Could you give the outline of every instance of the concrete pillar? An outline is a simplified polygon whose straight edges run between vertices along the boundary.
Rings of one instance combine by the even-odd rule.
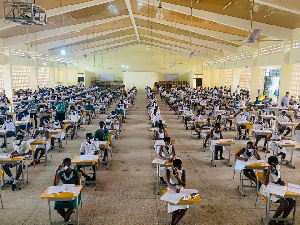
[[[51,88],[55,88],[55,82],[56,84],[55,75],[55,68],[54,67],[50,67],[49,69],[50,77],[50,83],[49,81],[50,85]]]
[[[238,85],[239,85],[240,69],[241,68],[233,68],[232,71],[232,83],[231,90],[233,94],[235,92]]]
[[[216,70],[212,69],[210,71],[210,86],[209,84],[210,88],[213,88],[215,85],[215,71]]]
[[[30,69],[30,87],[32,91],[34,91],[38,89],[38,67],[34,66],[31,66]]]
[[[251,101],[254,101],[255,99],[258,95],[258,89],[260,85],[259,82],[260,75],[261,71],[260,66],[253,66],[251,69],[251,76],[250,93],[250,97]]]
[[[219,86],[222,87],[220,86],[224,87],[225,85],[225,69],[221,69],[220,71],[219,69]]]
[[[292,77],[293,69],[293,65],[291,64],[284,63],[282,66],[281,70],[280,81],[279,92],[279,96],[278,103],[280,104],[282,98],[286,93],[290,91]]]
[[[10,62],[8,57],[6,57],[6,63],[3,65],[2,66],[3,75],[4,83],[4,87],[5,93],[8,98],[12,98],[13,97],[13,93],[12,78],[12,70]]]

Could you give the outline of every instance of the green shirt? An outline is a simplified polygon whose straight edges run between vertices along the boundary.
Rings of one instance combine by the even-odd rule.
[[[65,102],[55,102],[54,105],[55,106],[58,113],[64,113],[66,111],[66,107],[67,103]]]
[[[94,109],[93,105],[85,105],[85,110],[94,110]]]
[[[257,99],[254,103],[254,105],[259,104],[262,102],[258,100]]]
[[[117,115],[123,115],[124,113],[123,109],[116,109],[115,112]]]
[[[105,137],[106,135],[106,139],[107,141],[109,137],[109,133],[108,129],[105,128],[103,131],[103,133],[102,133],[100,129],[97,130],[94,135],[94,138],[99,141],[105,141],[103,135],[104,132]]]

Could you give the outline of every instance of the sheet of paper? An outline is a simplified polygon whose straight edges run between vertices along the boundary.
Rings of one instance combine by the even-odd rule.
[[[174,204],[178,204],[178,203],[181,199],[182,198],[186,195],[182,193],[175,193],[177,192],[173,190],[169,190],[169,191],[159,199],[170,202]]]
[[[81,190],[80,187],[74,187],[71,192],[72,194],[73,192],[76,196],[80,191]]]
[[[0,157],[0,159],[9,159],[11,155],[9,154],[1,154]]]
[[[65,192],[71,192],[72,194],[73,189],[75,185],[76,184],[63,184],[62,187],[62,191]]]
[[[299,194],[300,194],[300,186],[294,184],[288,183],[288,191],[293,192]]]
[[[287,190],[287,187],[285,186],[281,186],[277,184],[270,183],[267,187],[266,190],[267,193],[269,193],[277,195],[284,197],[285,194]]]
[[[163,160],[163,159],[156,157],[158,158],[156,158],[151,162],[154,164],[158,163],[159,164],[165,164],[166,160]]]
[[[240,172],[247,166],[253,164],[266,162],[263,160],[250,159],[250,160],[247,161],[247,162],[240,160],[236,160],[235,166],[235,170],[239,172]]]
[[[80,155],[79,157],[79,161],[95,160],[99,159],[98,158],[98,156],[96,155]]]
[[[62,192],[62,186],[50,186],[48,192],[48,194],[53,194]]]

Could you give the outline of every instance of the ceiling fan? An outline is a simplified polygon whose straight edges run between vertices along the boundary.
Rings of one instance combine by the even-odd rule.
[[[279,41],[284,41],[282,40],[258,40],[258,38],[260,35],[262,31],[262,29],[254,29],[253,31],[253,18],[254,6],[255,0],[252,0],[252,4],[250,14],[251,21],[250,26],[250,33],[246,40],[232,40],[235,41],[243,41],[245,43],[250,44],[258,42]]]

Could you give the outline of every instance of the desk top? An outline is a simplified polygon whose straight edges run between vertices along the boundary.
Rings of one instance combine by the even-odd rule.
[[[0,181],[2,178],[3,174],[3,170],[0,170]]]
[[[61,122],[68,123],[77,123],[79,120],[74,121],[70,120],[64,120]]]
[[[52,200],[59,199],[64,199],[77,198],[79,196],[80,192],[79,192],[76,194],[68,192],[64,192],[52,194],[48,194],[49,187],[48,187],[41,196],[41,199],[54,199]],[[75,187],[80,187],[80,191],[82,190],[83,186],[81,185],[75,185]]]
[[[185,203],[189,204],[194,203],[201,203],[202,201],[199,194],[194,198],[189,198],[188,200],[184,200],[183,198],[180,200],[178,204]],[[168,191],[169,190],[164,190],[162,191],[163,195],[167,193]],[[164,201],[165,203],[169,203],[168,201]]]
[[[103,146],[108,146],[110,143],[110,141],[96,141],[97,144]]]
[[[266,162],[262,162],[260,163],[256,163],[245,166],[245,168],[249,169],[254,168],[264,168],[269,167],[269,164]]]
[[[98,154],[98,159],[90,160],[81,160],[80,162],[79,157],[80,156],[75,156],[72,160],[71,162],[76,164],[77,163],[97,163],[99,159],[100,156]]]
[[[46,139],[45,141],[41,140],[36,140],[32,142],[30,142],[30,145],[36,145],[45,144],[51,139]]]
[[[63,129],[56,129],[54,130],[52,129],[47,130],[50,132],[48,133],[59,133],[63,131]]]
[[[9,132],[6,130],[0,130],[0,134],[3,134]]]
[[[17,156],[19,157],[4,159],[0,159],[0,162],[8,162],[6,163],[13,162],[18,162],[26,158],[28,156]]]

